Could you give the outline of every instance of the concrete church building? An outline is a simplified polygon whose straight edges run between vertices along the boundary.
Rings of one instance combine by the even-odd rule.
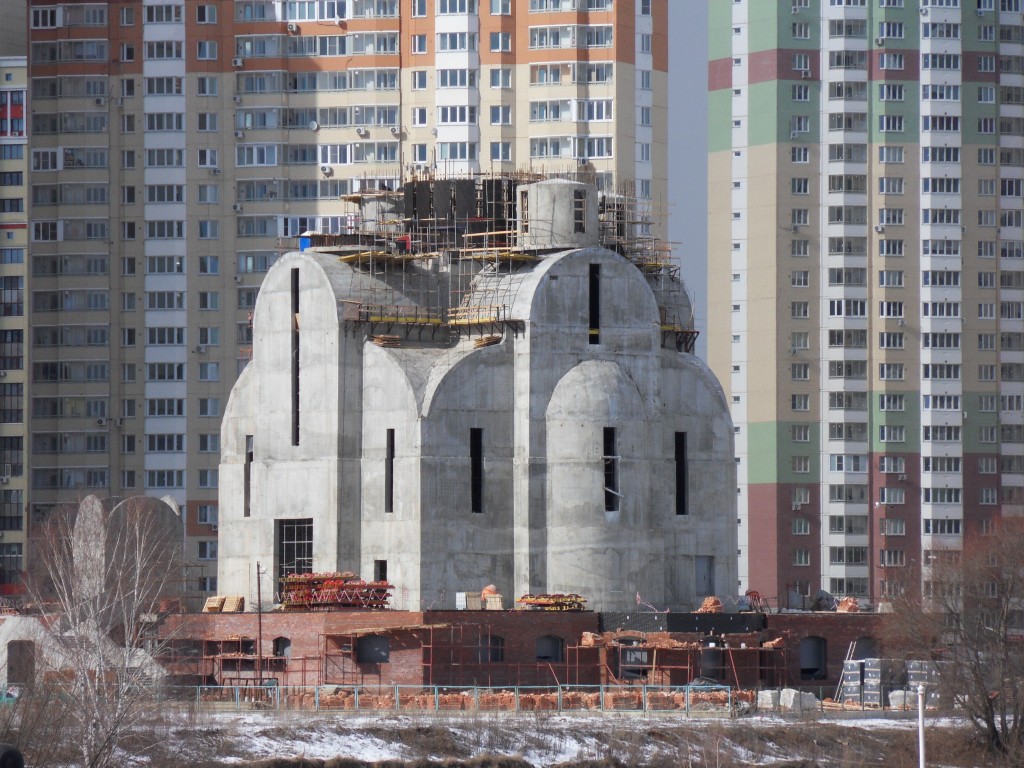
[[[693,610],[708,593],[732,594],[737,583],[736,486],[732,423],[721,387],[704,363],[692,354],[692,314],[685,290],[670,260],[641,237],[632,202],[576,181],[469,180],[411,182],[398,192],[356,200],[362,214],[359,235],[281,257],[265,277],[253,315],[254,357],[233,388],[223,419],[219,525],[219,592],[255,598],[257,561],[263,571],[265,603],[283,573],[352,571],[366,579],[385,578],[396,586],[393,607],[410,610],[455,607],[456,593],[495,584],[509,608],[520,594],[578,593],[596,610],[633,610],[640,599],[660,609]]]

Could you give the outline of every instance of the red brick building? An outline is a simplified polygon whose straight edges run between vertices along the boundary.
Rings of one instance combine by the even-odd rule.
[[[173,676],[188,684],[252,685],[270,681],[282,686],[315,685],[366,686],[415,685],[444,686],[541,686],[617,684],[684,685],[699,677],[742,688],[790,686],[835,687],[852,643],[858,659],[882,654],[879,636],[884,615],[819,613],[753,614],[601,614],[589,612],[497,611],[339,611],[335,612],[294,612],[170,615],[163,620],[159,634],[167,643],[162,659]]]

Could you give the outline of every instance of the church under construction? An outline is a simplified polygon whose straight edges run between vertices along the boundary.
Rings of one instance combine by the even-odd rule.
[[[653,239],[643,204],[631,195],[602,192],[580,180],[519,176],[413,180],[396,190],[353,197],[350,234],[307,236],[304,250],[281,257],[265,277],[252,317],[254,356],[232,391],[222,424],[218,591],[257,600],[257,573],[264,575],[263,602],[269,604],[274,586],[284,574],[346,571],[395,584],[394,608],[416,610],[456,608],[456,595],[492,584],[503,595],[577,593],[595,610],[629,610],[640,599],[667,610],[693,610],[706,595],[733,593],[737,580],[736,489],[732,423],[722,389],[705,364],[692,354],[695,337],[690,299],[666,249]]]

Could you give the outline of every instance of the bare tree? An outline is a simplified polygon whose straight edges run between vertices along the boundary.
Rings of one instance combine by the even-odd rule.
[[[112,507],[90,495],[75,508],[52,514],[37,542],[38,582],[29,586],[34,599],[44,607],[43,623],[50,641],[40,659],[47,685],[57,688],[69,702],[67,738],[78,747],[84,768],[101,768],[112,764],[116,751],[124,749],[124,738],[147,714],[152,686],[163,674],[152,658],[158,651],[148,633],[155,625],[162,600],[181,594],[181,521],[176,509],[154,498],[134,497]]]
[[[920,589],[908,589],[903,596],[894,600],[894,615],[887,632],[887,644],[911,657],[934,660],[938,686],[960,706],[990,750],[1016,762],[1024,756],[1024,623],[1021,616],[1024,605],[1024,520],[1003,519],[997,534],[966,541],[963,550],[934,550],[927,555],[921,574]]]

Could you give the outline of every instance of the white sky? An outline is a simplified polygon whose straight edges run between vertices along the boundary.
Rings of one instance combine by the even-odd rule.
[[[707,0],[669,0],[670,57],[668,129],[669,143],[668,149],[669,165],[668,236],[674,245],[675,258],[682,264],[682,275],[691,293],[696,311],[697,326],[701,333],[697,349],[698,354],[706,358],[707,160],[707,103],[708,9]]]

